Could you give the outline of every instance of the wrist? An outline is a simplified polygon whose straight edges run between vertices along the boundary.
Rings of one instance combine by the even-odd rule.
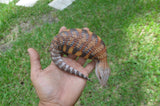
[[[39,106],[62,106],[60,104],[52,102],[46,102],[40,101],[39,104]]]

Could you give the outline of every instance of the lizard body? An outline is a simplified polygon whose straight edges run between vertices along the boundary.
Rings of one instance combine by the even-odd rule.
[[[90,31],[85,30],[76,28],[77,29],[73,29],[65,30],[56,35],[52,41],[50,46],[50,50],[52,61],[61,69],[65,71],[80,77],[85,79],[90,80],[89,78],[77,70],[72,67],[68,65],[63,60],[61,56],[63,54],[72,54],[77,56],[82,57],[86,59],[91,59],[96,61],[96,74],[101,84],[101,85],[105,86],[108,79],[110,73],[110,69],[108,64],[107,61],[107,57],[106,48],[104,43],[99,36],[96,35]]]

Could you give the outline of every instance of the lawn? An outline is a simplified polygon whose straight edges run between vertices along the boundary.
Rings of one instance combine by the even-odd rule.
[[[51,40],[58,32],[58,31],[61,26],[65,26],[68,28],[80,28],[87,27],[101,37],[104,41],[107,47],[108,61],[111,68],[111,74],[106,88],[102,88],[99,84],[94,72],[89,76],[94,82],[88,82],[86,87],[82,95],[76,105],[79,106],[118,106],[135,106],[146,105],[151,106],[156,105],[160,105],[160,0],[87,0],[77,0],[66,9],[62,11],[56,10],[48,6],[48,3],[52,0],[39,0],[35,6],[30,8],[15,6],[16,0],[8,5],[0,4],[0,105],[6,106],[11,105],[15,106],[22,105],[28,106],[29,105],[38,105],[39,100],[36,94],[30,78],[30,63],[27,51],[29,47],[35,48],[40,54],[42,67],[44,68],[49,65],[51,61],[49,52],[48,51]]]

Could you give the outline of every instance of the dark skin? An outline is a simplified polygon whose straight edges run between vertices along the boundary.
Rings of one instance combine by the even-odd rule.
[[[57,105],[71,106],[75,104],[80,96],[83,90],[86,85],[87,80],[84,79],[70,74],[63,71],[58,68],[57,67],[53,62],[47,67],[44,69],[41,68],[40,59],[38,52],[32,48],[29,48],[28,51],[30,56],[31,68],[31,80],[36,90],[36,92],[40,100],[39,102],[39,106],[55,106]],[[83,66],[86,61],[86,60],[80,57],[77,61],[76,58],[76,56],[70,55],[67,56],[69,57],[62,57],[63,60],[69,65],[81,72],[85,75],[88,76],[90,72],[91,73],[94,68],[95,64],[94,60],[85,67],[83,67]],[[60,32],[66,29],[66,27],[62,27],[59,32]],[[84,29],[89,30],[88,28],[84,28]]]

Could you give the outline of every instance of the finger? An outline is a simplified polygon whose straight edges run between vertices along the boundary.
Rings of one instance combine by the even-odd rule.
[[[92,71],[95,67],[95,61],[93,61],[89,63],[85,68],[85,69],[88,74],[92,72]]]
[[[82,29],[89,31],[89,28],[85,27],[85,28]]]
[[[65,26],[64,26],[62,26],[59,31],[59,33],[67,29],[66,28]]]
[[[70,54],[67,56],[72,59],[76,59],[77,56]]]
[[[30,48],[29,47],[28,52],[30,56],[31,72],[31,76],[34,75],[38,74],[37,73],[38,71],[39,73],[41,69],[40,60],[39,53],[38,55],[37,51],[32,48]]]
[[[84,65],[86,61],[87,60],[81,57],[79,57],[79,59],[77,61],[79,64]]]

